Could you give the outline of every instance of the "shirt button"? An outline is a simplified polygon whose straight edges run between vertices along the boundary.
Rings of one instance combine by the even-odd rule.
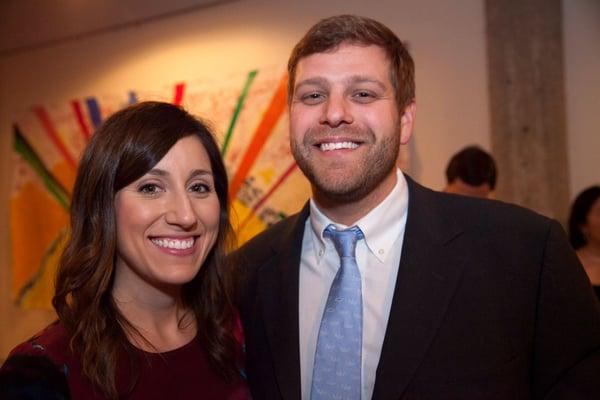
[[[323,255],[323,251],[321,248],[318,253],[319,256],[322,256]]]
[[[379,249],[378,253],[381,255],[385,254],[384,253],[384,249]]]

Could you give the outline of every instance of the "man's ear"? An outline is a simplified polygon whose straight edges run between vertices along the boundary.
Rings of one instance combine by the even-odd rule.
[[[400,130],[401,144],[407,144],[409,140],[412,135],[414,123],[416,115],[416,104],[413,99],[404,109],[400,121]]]

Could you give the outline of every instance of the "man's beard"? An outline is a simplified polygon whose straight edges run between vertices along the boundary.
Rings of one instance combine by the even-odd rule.
[[[399,127],[394,135],[386,136],[377,141],[375,135],[371,129],[364,129],[346,127],[342,129],[319,128],[309,130],[305,135],[302,143],[290,142],[292,153],[298,165],[311,184],[315,193],[339,204],[345,204],[355,202],[364,198],[374,190],[396,167],[396,161],[399,153],[400,139]],[[371,146],[353,166],[345,165],[346,161],[337,163],[332,160],[330,165],[316,164],[312,158],[312,152],[321,150],[313,149],[314,138],[323,138],[342,133],[350,133],[349,137],[361,142],[361,146]],[[338,177],[333,172],[337,166],[340,170]]]

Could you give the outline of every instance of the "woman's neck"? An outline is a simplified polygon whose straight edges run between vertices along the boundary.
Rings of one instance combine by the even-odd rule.
[[[148,352],[162,352],[172,350],[184,345],[195,337],[197,330],[195,317],[192,312],[182,305],[179,289],[148,287],[142,288],[122,288],[115,286],[112,292],[114,302],[123,316],[132,326],[134,330],[127,332],[128,338],[133,345]]]

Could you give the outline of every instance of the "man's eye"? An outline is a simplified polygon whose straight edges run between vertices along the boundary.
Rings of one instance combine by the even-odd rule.
[[[323,101],[324,97],[326,97],[322,94],[317,92],[313,92],[302,95],[300,98],[303,103],[308,104],[317,104]]]
[[[370,102],[376,99],[376,97],[372,92],[366,91],[358,91],[353,94],[353,98],[360,102]]]

